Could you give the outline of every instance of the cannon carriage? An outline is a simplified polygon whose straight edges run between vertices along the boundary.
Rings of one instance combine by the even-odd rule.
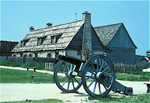
[[[114,66],[110,59],[107,57],[103,55],[97,55],[93,56],[87,60],[88,61],[78,59],[73,57],[59,55],[59,59],[60,59],[57,64],[54,71],[54,79],[56,84],[58,88],[64,92],[71,93],[76,92],[83,84],[83,86],[85,90],[90,96],[95,97],[103,97],[107,95],[110,91],[112,91],[125,94],[125,95],[129,95],[133,93],[133,89],[131,87],[127,87],[123,85],[115,80],[115,73]]]

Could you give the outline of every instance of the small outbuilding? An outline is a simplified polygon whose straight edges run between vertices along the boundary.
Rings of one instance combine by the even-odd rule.
[[[98,36],[104,45],[111,49],[112,50],[114,51],[110,53],[108,53],[108,57],[114,62],[119,63],[117,62],[121,63],[134,64],[136,61],[136,50],[137,48],[130,36],[123,23],[119,23],[110,25],[103,26],[99,26],[94,28]]]

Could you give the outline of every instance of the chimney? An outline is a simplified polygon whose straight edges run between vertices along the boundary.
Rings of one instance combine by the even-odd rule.
[[[52,23],[47,23],[46,26],[47,28],[52,26]]]
[[[82,16],[83,16],[82,19],[84,22],[83,36],[82,45],[82,59],[85,60],[86,60],[91,56],[92,52],[92,45],[91,30],[91,13],[89,13],[86,11],[85,11]]]
[[[34,29],[32,25],[29,29],[31,30],[29,31],[33,31]]]

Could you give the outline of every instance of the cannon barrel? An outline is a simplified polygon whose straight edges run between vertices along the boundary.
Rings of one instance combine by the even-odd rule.
[[[79,66],[82,64],[80,63],[85,63],[85,61],[83,60],[78,59],[74,57],[66,56],[60,55],[57,57],[61,60],[63,60],[72,64]]]

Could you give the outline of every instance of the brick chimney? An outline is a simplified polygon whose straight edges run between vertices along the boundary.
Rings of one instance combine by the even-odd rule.
[[[82,44],[82,59],[85,60],[86,60],[91,56],[92,52],[92,45],[91,30],[91,13],[88,13],[86,10],[83,14],[82,20],[84,21],[83,37]]]
[[[29,29],[31,30],[29,31],[33,31],[34,29],[32,25]]]
[[[52,26],[52,23],[47,23],[46,26],[47,28]]]

